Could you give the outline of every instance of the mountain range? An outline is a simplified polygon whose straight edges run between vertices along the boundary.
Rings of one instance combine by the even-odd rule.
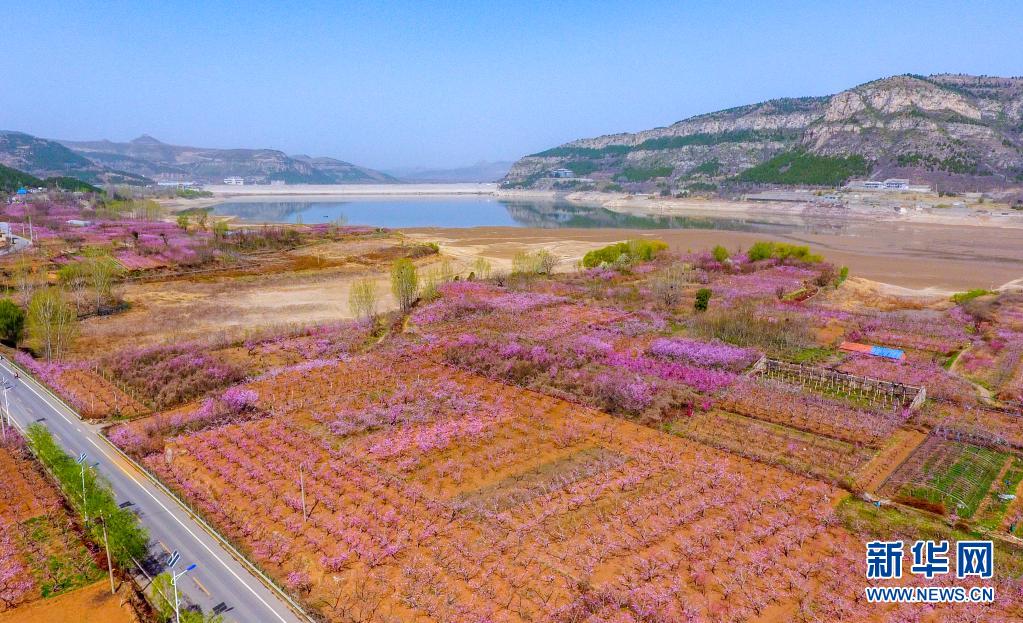
[[[930,76],[902,75],[876,80],[829,96],[776,99],[688,118],[665,127],[577,140],[519,159],[502,182],[505,187],[554,188],[585,188],[668,193],[717,190],[722,187],[752,185],[788,185],[835,186],[851,178],[883,179],[895,176],[949,191],[980,190],[1023,186],[1023,78],[939,74]]]
[[[202,183],[221,183],[227,177],[243,177],[247,183],[268,183],[276,181],[295,184],[387,183],[398,181],[390,175],[333,158],[301,155],[290,156],[279,150],[267,149],[219,149],[170,145],[145,134],[124,144],[107,140],[91,141],[63,141],[40,138],[20,132],[0,131],[0,164],[41,177],[60,176],[74,177],[95,184],[149,184],[155,181],[190,181]]]
[[[424,183],[492,182],[500,180],[506,175],[514,163],[509,161],[481,161],[472,165],[450,168],[436,168],[420,167],[393,169],[385,171],[389,174],[404,181]]]

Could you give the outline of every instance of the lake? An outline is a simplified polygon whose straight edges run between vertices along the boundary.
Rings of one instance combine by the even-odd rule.
[[[501,200],[491,197],[474,196],[470,197],[378,198],[370,197],[363,198],[286,201],[272,200],[232,200],[214,206],[213,215],[236,216],[241,222],[264,223],[338,223],[393,228],[437,227],[454,228],[505,226],[512,227],[555,228],[702,229],[760,232],[789,233],[799,231],[810,233],[824,231],[833,233],[845,225],[831,221],[818,221],[784,216],[748,218],[693,216],[643,216],[623,214],[595,206],[586,206],[574,203],[514,200]]]

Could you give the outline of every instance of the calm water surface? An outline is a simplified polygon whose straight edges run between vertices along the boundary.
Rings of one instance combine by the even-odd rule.
[[[513,201],[476,196],[472,197],[424,198],[364,198],[288,201],[228,201],[214,207],[214,214],[237,216],[241,221],[315,224],[340,222],[351,225],[365,225],[391,228],[440,227],[455,228],[497,226],[552,228],[707,229],[741,231],[835,233],[846,226],[840,223],[794,217],[762,218],[723,218],[699,216],[673,216],[667,217],[626,215],[600,208],[565,202]]]

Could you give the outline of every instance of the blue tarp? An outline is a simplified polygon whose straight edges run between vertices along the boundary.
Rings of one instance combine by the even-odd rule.
[[[904,352],[899,349],[890,348],[878,346],[871,346],[870,354],[876,356],[893,359],[900,360],[904,358]]]
[[[20,188],[19,190],[18,188],[17,194],[22,195],[27,194],[27,190],[24,188]]]

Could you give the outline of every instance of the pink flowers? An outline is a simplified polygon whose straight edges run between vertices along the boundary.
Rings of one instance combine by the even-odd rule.
[[[245,375],[244,371],[203,352],[194,344],[172,345],[147,347],[131,351],[122,352],[106,360],[105,364],[120,381],[135,388],[150,400],[156,408],[167,408],[200,397],[208,392],[241,380]]]
[[[568,299],[555,295],[539,293],[509,291],[484,283],[459,281],[444,284],[438,287],[442,297],[413,313],[413,321],[419,324],[428,324],[459,319],[472,315],[500,312],[520,313],[539,308],[565,303]]]
[[[605,357],[604,361],[608,365],[620,367],[634,371],[655,376],[662,379],[680,382],[700,392],[707,393],[712,393],[728,386],[734,381],[736,375],[724,371],[712,370],[675,363],[662,361],[641,356],[631,356],[618,353],[611,353]]]
[[[671,339],[656,339],[647,350],[653,355],[661,358],[687,361],[700,366],[729,368],[735,370],[744,368],[752,363],[760,356],[758,352],[721,343],[710,343],[684,338],[675,338]]]

